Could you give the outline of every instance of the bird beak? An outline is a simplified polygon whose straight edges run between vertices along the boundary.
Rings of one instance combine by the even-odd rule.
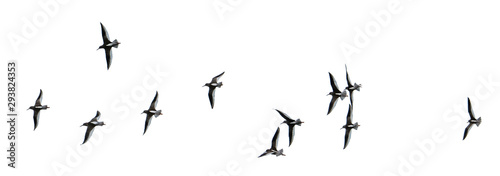
[[[163,115],[161,112],[160,115]]]

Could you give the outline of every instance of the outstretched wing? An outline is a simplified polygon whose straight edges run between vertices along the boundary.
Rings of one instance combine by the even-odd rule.
[[[143,136],[146,132],[152,120],[152,114],[148,114],[146,118],[144,131],[143,134]]]
[[[288,125],[289,129],[289,146],[291,146],[292,142],[293,142],[295,125]]]
[[[344,145],[343,149],[345,149],[349,143],[351,135],[351,132],[352,128],[345,128],[346,130],[344,140]]]
[[[331,102],[330,102],[328,111],[327,115],[331,113],[331,112],[335,106],[339,97],[340,96],[332,95],[332,97]]]
[[[346,119],[346,124],[351,125],[352,123],[352,107],[350,104],[349,107],[348,113]]]
[[[272,144],[271,149],[277,151],[277,142],[279,138],[280,128],[278,127],[272,139]]]
[[[217,83],[219,78],[226,72],[222,72],[222,73],[214,77],[213,78],[211,82],[212,83]]]
[[[467,135],[472,127],[473,125],[473,123],[469,123],[464,132],[463,141],[467,136]]]
[[[214,108],[214,104],[215,92],[215,87],[209,87],[209,91],[208,95],[212,110]]]
[[[350,78],[348,74],[347,67],[345,64],[346,72],[346,76],[348,87],[353,87],[353,86],[350,79]]]
[[[34,113],[33,117],[34,123],[34,129],[35,131],[38,125],[40,114],[40,109],[33,109]]]
[[[112,51],[110,47],[106,47],[108,48],[104,48],[105,50],[106,58],[107,66],[108,71],[110,67],[110,64],[111,66],[113,56],[112,55]]]
[[[158,102],[158,91],[156,91],[156,94],[152,102],[151,103],[149,110],[155,110],[156,108],[156,106]]]
[[[334,93],[341,93],[341,91],[339,89],[335,79],[334,78],[333,76],[329,71],[330,83]]]
[[[40,92],[38,97],[35,103],[35,106],[41,106],[42,105],[41,102],[43,98],[43,93],[41,88],[40,91]]]
[[[91,123],[93,121],[98,121],[100,117],[100,115],[101,115],[99,111],[98,110],[95,117],[91,119]]]
[[[292,122],[295,120],[292,119],[286,114],[282,112],[277,109],[274,109],[288,122]]]
[[[468,112],[470,116],[470,117],[472,120],[476,120],[474,112],[472,108],[472,107],[469,97],[468,99]]]
[[[100,23],[101,27],[101,31],[103,40],[103,43],[106,44],[110,43],[110,42],[107,30],[106,29],[103,25],[104,24]]]
[[[90,137],[92,136],[95,126],[95,125],[89,123],[88,127],[87,125],[87,129],[86,131],[84,140],[82,144],[82,145],[87,142]]]

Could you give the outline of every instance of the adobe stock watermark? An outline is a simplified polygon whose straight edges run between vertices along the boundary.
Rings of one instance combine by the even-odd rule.
[[[438,145],[448,141],[449,140],[448,133],[459,133],[466,126],[462,126],[470,119],[467,109],[466,100],[464,96],[463,101],[458,102],[450,108],[444,111],[442,115],[443,119],[451,130],[447,131],[446,132],[445,127],[437,127],[432,131],[430,136],[420,140],[418,139],[414,141],[417,148],[409,152],[407,156],[398,156],[397,158],[399,162],[396,172],[387,171],[382,175],[387,176],[409,176],[414,174],[416,168],[423,165],[428,158],[432,157]],[[494,81],[492,74],[486,76],[480,76],[478,79],[480,84],[475,87],[473,96],[469,96],[473,105],[474,106],[478,106],[480,101],[488,100],[500,87],[500,81]]]
[[[106,118],[101,120],[107,124],[95,129],[92,136],[86,144],[82,145],[78,143],[73,146],[66,146],[66,154],[63,161],[53,161],[51,165],[55,175],[58,176],[68,175],[84,162],[85,157],[91,155],[94,149],[101,145],[106,135],[108,135],[114,132],[114,128],[119,122],[114,122],[110,119],[107,118],[106,114],[113,114],[102,112],[102,118]],[[123,113],[118,119],[122,121],[132,115],[131,110],[140,103],[136,103],[138,102],[144,101],[146,97],[152,97],[146,92],[153,92],[160,87],[161,83],[168,77],[169,73],[161,70],[160,65],[156,65],[156,67],[146,67],[145,70],[147,74],[141,80],[140,84],[133,86],[128,93],[123,94],[110,105],[110,109],[115,113]]]
[[[369,46],[371,42],[375,37],[379,36],[383,29],[389,26],[394,16],[400,14],[403,10],[402,0],[390,0],[387,5],[386,8],[378,11],[372,10],[370,13],[372,19],[364,24],[361,29],[358,25],[354,29],[354,35],[352,38],[352,42],[348,42],[342,41],[339,46],[341,51],[343,55],[347,61],[351,60],[354,54],[360,54],[361,50]],[[413,1],[411,0],[405,0],[408,1]]]
[[[221,21],[223,21],[225,20],[225,16],[228,12],[232,12],[233,11],[241,4],[243,0],[214,0],[212,4],[213,8]]]
[[[18,33],[13,32],[9,32],[6,37],[9,42],[16,53],[18,53],[21,45],[25,45],[29,43],[29,40],[35,37],[39,32],[39,30],[47,26],[50,21],[50,19],[55,17],[59,12],[61,6],[67,3],[70,0],[42,0],[38,1],[39,11],[34,12],[32,16],[28,18],[23,16],[20,20],[24,23]]]
[[[253,161],[266,149],[271,145],[271,140],[274,135],[276,128],[281,124],[282,120],[278,118],[272,118],[269,122],[269,126],[265,128],[260,129],[256,135],[250,136],[244,141],[239,144],[237,149],[238,157],[227,162],[225,166],[221,169],[217,171],[210,171],[207,176],[235,176],[240,175],[243,170],[242,165],[246,163],[249,163]]]

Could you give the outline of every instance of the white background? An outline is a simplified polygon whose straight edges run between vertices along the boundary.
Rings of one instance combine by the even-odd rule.
[[[58,8],[36,27],[37,32],[30,36],[23,35],[23,26],[34,21],[33,17],[47,12],[39,5],[49,0],[5,1],[0,4],[1,38],[1,56],[3,60],[14,59],[18,60],[18,169],[7,168],[6,159],[2,159],[1,175],[282,175],[445,175],[498,175],[499,137],[500,72],[499,68],[500,29],[498,4],[491,1],[465,1],[399,0],[398,13],[392,14],[387,26],[380,26],[380,33],[368,37],[370,42],[361,47],[353,44],[358,28],[364,31],[367,24],[379,24],[370,12],[388,11],[394,0],[312,1],[190,0],[161,2],[157,1],[126,2],[122,1],[79,1],[57,2]],[[360,92],[355,92],[353,119],[362,125],[353,132],[350,145],[342,151],[344,130],[339,130],[345,122],[349,100],[339,101],[331,114],[326,116],[330,97],[324,96],[331,91],[328,79],[328,71],[334,75],[340,87],[346,87],[344,63],[348,65],[351,81],[363,84]],[[306,123],[296,128],[294,144],[288,148],[287,127],[282,125],[278,148],[284,148],[286,157],[256,157],[270,147],[272,135],[281,119],[275,108],[282,110],[293,118],[300,118]],[[113,51],[114,57],[110,70],[106,70],[104,50],[95,51],[102,42],[99,21],[105,25],[111,38],[123,43]],[[94,117],[96,109],[102,113],[101,120],[108,124],[95,133],[92,140],[80,147],[86,128],[78,126]],[[467,124],[466,106],[467,96],[472,97],[476,116],[483,116],[483,125],[472,129],[466,140],[462,142],[463,130]],[[164,115],[154,119],[146,134],[142,135],[145,117],[141,112],[148,107],[157,89],[159,93],[158,109],[162,109]],[[45,92],[43,102],[52,108],[42,111],[38,128],[33,132],[32,111],[25,111],[37,98],[40,88]],[[220,80],[225,85],[216,92],[215,110],[210,109],[205,83],[223,71],[227,71]],[[348,58],[342,53],[342,43],[358,47],[359,51]],[[2,150],[7,147],[7,123],[0,124]],[[8,38],[13,35],[26,38],[27,43],[13,45]],[[214,4],[224,4],[231,9],[220,16]],[[159,69],[162,73],[159,80],[152,79],[150,72]],[[427,150],[420,148],[416,141],[431,141]],[[488,78],[494,81],[493,85],[483,84]],[[433,133],[441,134],[439,140],[433,139]],[[154,86],[143,86],[144,79]]]

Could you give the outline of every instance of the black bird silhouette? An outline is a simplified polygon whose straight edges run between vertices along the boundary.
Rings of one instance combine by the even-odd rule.
[[[470,116],[470,120],[467,122],[469,123],[465,130],[463,138],[464,141],[468,133],[474,124],[479,127],[479,126],[481,123],[481,118],[480,116],[477,120],[475,117],[475,115],[471,105],[470,99],[468,97],[468,112]]]
[[[222,73],[212,78],[212,81],[209,83],[207,83],[203,86],[207,86],[209,87],[209,91],[208,96],[210,101],[211,107],[213,110],[214,106],[215,88],[219,88],[223,85],[222,82],[218,82],[218,79],[226,72],[222,72]]]
[[[349,107],[348,113],[346,119],[346,125],[345,125],[340,129],[344,129],[345,127],[345,136],[344,145],[343,149],[345,149],[349,143],[351,135],[351,130],[353,129],[358,130],[356,129],[360,126],[357,122],[353,124],[352,121],[352,107],[350,104]]]
[[[148,110],[144,110],[143,113],[146,113],[147,116],[146,117],[145,126],[143,135],[145,134],[147,130],[149,125],[150,125],[153,115],[154,115],[155,118],[159,116],[160,115],[164,115],[160,112],[162,112],[162,110],[156,110],[156,106],[158,102],[158,91],[156,91],[156,94]]]
[[[80,126],[87,126],[87,130],[86,131],[84,140],[82,144],[82,145],[88,141],[88,140],[92,135],[95,127],[97,126],[101,126],[105,125],[104,122],[99,122],[100,115],[101,115],[99,111],[97,111],[96,116],[90,120],[91,121],[85,123],[82,125]]]
[[[276,109],[275,110],[286,120],[281,124],[286,123],[288,125],[289,133],[289,145],[290,147],[293,141],[294,135],[294,129],[295,125],[301,126],[302,123],[305,123],[299,119],[295,120],[291,119],[288,115]]]
[[[354,83],[354,86],[351,82],[349,75],[347,71],[347,67],[345,64],[346,72],[346,77],[348,86],[344,89],[346,89],[350,92],[349,93],[351,104],[352,106],[353,104],[353,94],[354,90],[360,91],[360,88],[363,86],[360,84]]]
[[[259,158],[263,156],[265,156],[269,154],[275,155],[276,157],[281,156],[281,155],[286,156],[283,152],[283,149],[277,150],[277,142],[279,137],[280,129],[279,127],[278,127],[272,139],[272,143],[271,148],[266,150],[264,153],[257,157]]]
[[[100,23],[101,27],[102,36],[103,40],[103,44],[96,50],[103,49],[105,50],[107,65],[107,69],[109,70],[112,60],[112,50],[111,50],[114,46],[114,48],[118,48],[118,44],[122,44],[115,39],[114,41],[110,41],[108,33],[106,29],[103,25],[104,24]]]
[[[332,74],[329,71],[330,82],[331,86],[333,90],[333,91],[328,94],[327,95],[327,96],[330,95],[332,96],[331,102],[330,102],[328,111],[327,116],[332,111],[335,106],[339,97],[342,101],[346,96],[347,98],[347,94],[346,90],[340,91],[337,85],[337,83],[334,78]]]
[[[40,114],[40,110],[45,110],[49,108],[51,108],[46,105],[42,105],[41,103],[43,98],[43,93],[41,89],[40,88],[40,92],[38,97],[36,101],[34,106],[30,106],[28,110],[31,109],[34,111],[33,119],[34,121],[34,129],[35,131],[38,125]]]

